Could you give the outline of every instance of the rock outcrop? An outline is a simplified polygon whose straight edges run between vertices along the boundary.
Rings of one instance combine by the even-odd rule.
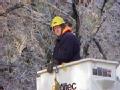
[[[80,23],[81,21],[79,33],[82,38],[81,39],[82,44],[81,46],[83,53],[83,57],[86,58],[84,57],[98,58],[102,58],[108,60],[114,60],[119,61],[120,59],[120,46],[119,48],[120,42],[120,33],[119,35],[120,27],[120,5],[118,1],[112,0],[87,0],[91,2],[85,2],[81,4],[81,2],[78,6],[78,8],[80,19]]]

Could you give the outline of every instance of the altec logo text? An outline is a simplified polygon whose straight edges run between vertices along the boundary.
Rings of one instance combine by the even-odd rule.
[[[62,83],[60,86],[60,90],[76,90],[77,89],[76,84],[76,83],[69,84],[65,83]]]

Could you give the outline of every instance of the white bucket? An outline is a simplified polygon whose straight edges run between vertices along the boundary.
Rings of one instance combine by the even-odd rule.
[[[63,65],[58,66],[59,71],[60,72],[55,74],[55,71],[52,74],[49,74],[46,69],[41,71],[38,71],[37,74],[38,74],[37,81],[37,90],[52,90],[52,86],[53,87],[55,82],[54,80],[55,76],[60,85],[60,88],[63,88],[67,90],[114,90],[115,86],[116,78],[116,68],[118,64],[118,62],[114,61],[110,61],[106,60],[96,59],[89,58],[87,59],[83,59],[78,61],[70,62],[72,63],[67,63]],[[54,71],[55,69],[55,67],[54,66]],[[115,90],[117,90],[116,88]]]

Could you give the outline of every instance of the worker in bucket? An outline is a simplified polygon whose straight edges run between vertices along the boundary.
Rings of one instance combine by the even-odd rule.
[[[57,37],[54,50],[53,55],[53,57],[57,64],[59,65],[63,63],[67,63],[72,61],[79,60],[80,58],[80,45],[79,41],[76,36],[72,33],[72,29],[71,24],[70,26],[67,22],[66,24],[63,18],[59,16],[55,16],[52,20],[51,23],[51,27],[54,34],[58,36]]]

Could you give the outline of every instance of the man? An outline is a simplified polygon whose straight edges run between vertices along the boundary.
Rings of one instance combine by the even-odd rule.
[[[68,23],[67,25],[64,20],[60,16],[56,16],[52,19],[51,24],[52,30],[57,37],[55,46],[53,54],[53,57],[56,61],[58,65],[62,64],[63,63],[67,63],[72,61],[79,60],[80,58],[80,44],[76,37],[72,32],[72,27],[70,27]]]

